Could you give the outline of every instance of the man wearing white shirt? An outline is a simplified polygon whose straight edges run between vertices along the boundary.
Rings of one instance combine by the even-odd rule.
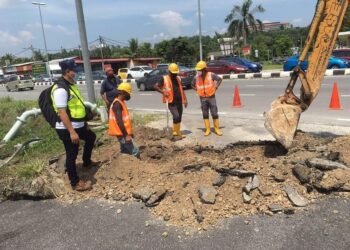
[[[96,138],[95,133],[88,129],[86,122],[86,109],[82,97],[78,88],[74,81],[76,65],[73,59],[60,62],[60,66],[62,70],[62,77],[57,81],[52,89],[51,95],[54,108],[58,115],[59,119],[55,126],[57,134],[62,141],[64,145],[66,153],[66,168],[72,188],[77,191],[85,191],[91,189],[92,186],[91,181],[87,181],[81,180],[77,174],[76,167],[76,161],[79,150],[79,144],[80,140],[84,140],[85,142],[83,154],[83,167],[88,168],[98,165],[90,159]]]

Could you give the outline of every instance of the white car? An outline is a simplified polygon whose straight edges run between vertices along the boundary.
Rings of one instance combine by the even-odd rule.
[[[138,79],[145,76],[150,73],[153,69],[151,67],[147,66],[135,66],[137,67],[130,68],[128,71],[128,78],[131,78]]]

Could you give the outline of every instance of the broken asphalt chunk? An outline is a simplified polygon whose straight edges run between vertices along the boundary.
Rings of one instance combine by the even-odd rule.
[[[210,162],[208,161],[203,162],[194,164],[190,164],[183,166],[183,170],[186,171],[198,171],[202,169],[202,168],[206,166],[210,167]]]
[[[302,185],[303,184],[308,183],[310,180],[311,169],[303,165],[299,164],[295,166],[294,166],[292,170],[294,175],[295,175]]]
[[[337,169],[339,168],[342,169],[350,170],[350,168],[347,166],[343,164],[336,162],[319,158],[310,158],[312,159],[307,159],[305,162],[308,167],[312,168],[316,168],[323,171],[327,171]]]
[[[165,195],[166,195],[167,191],[166,189],[161,189],[157,190],[154,194],[152,194],[145,204],[148,208],[149,207],[157,206],[162,199],[164,199]]]
[[[149,198],[150,198],[153,193],[153,192],[150,188],[146,187],[141,187],[143,188],[140,188],[132,193],[132,195],[135,199],[139,199],[143,201],[143,202],[147,202]]]
[[[243,186],[243,191],[247,193],[248,194],[253,190],[259,187],[260,185],[260,181],[258,177],[256,176],[258,175],[254,175],[254,176],[249,178],[248,182],[245,186],[244,188]]]
[[[200,187],[198,191],[199,193],[199,197],[202,202],[202,203],[209,204],[215,204],[216,198],[216,197],[218,193],[215,188],[211,187]]]
[[[257,173],[244,170],[232,169],[225,167],[220,167],[216,168],[216,170],[217,172],[233,176],[238,176],[236,177],[243,178],[250,177],[256,175],[256,174]]]
[[[308,200],[297,192],[295,189],[288,185],[287,184],[284,188],[284,190],[288,196],[288,197],[293,204],[298,207],[304,207],[308,205]]]
[[[213,181],[212,185],[215,186],[219,187],[223,185],[224,184],[226,180],[226,176],[219,174],[221,175],[218,175],[216,179]]]

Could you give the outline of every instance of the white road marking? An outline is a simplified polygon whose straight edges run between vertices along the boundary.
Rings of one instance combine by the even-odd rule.
[[[227,115],[227,113],[225,112],[218,112],[219,115]]]
[[[154,94],[138,94],[141,96],[152,96]]]
[[[341,95],[341,97],[350,97],[350,95]]]
[[[249,96],[247,97],[252,96],[256,96],[256,94],[240,94],[240,96]]]
[[[264,87],[264,85],[247,85],[247,87]]]
[[[339,121],[343,121],[350,122],[350,119],[340,118],[336,119]]]
[[[263,117],[263,114],[258,114],[259,117]]]
[[[135,108],[130,108],[130,110],[142,111],[151,112],[164,112],[167,110],[165,109],[149,109]]]

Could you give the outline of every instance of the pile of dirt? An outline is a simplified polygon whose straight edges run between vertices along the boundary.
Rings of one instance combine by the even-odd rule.
[[[278,212],[293,213],[299,207],[303,207],[333,192],[340,195],[349,196],[350,188],[350,159],[349,154],[350,150],[349,137],[329,138],[320,138],[298,131],[296,138],[296,144],[291,150],[287,151],[279,144],[274,142],[248,142],[231,144],[222,149],[198,145],[180,147],[174,142],[167,139],[164,131],[142,127],[136,129],[136,142],[141,151],[141,161],[131,156],[119,154],[119,143],[106,145],[99,148],[94,155],[95,159],[101,161],[101,167],[85,171],[79,168],[79,174],[85,178],[92,180],[94,184],[92,191],[84,193],[70,191],[59,197],[64,201],[75,202],[92,198],[103,198],[113,201],[129,201],[138,200],[151,208],[151,212],[157,217],[161,217],[171,225],[195,227],[202,231],[214,225],[220,220],[238,215],[247,215],[259,213],[273,214]]]

